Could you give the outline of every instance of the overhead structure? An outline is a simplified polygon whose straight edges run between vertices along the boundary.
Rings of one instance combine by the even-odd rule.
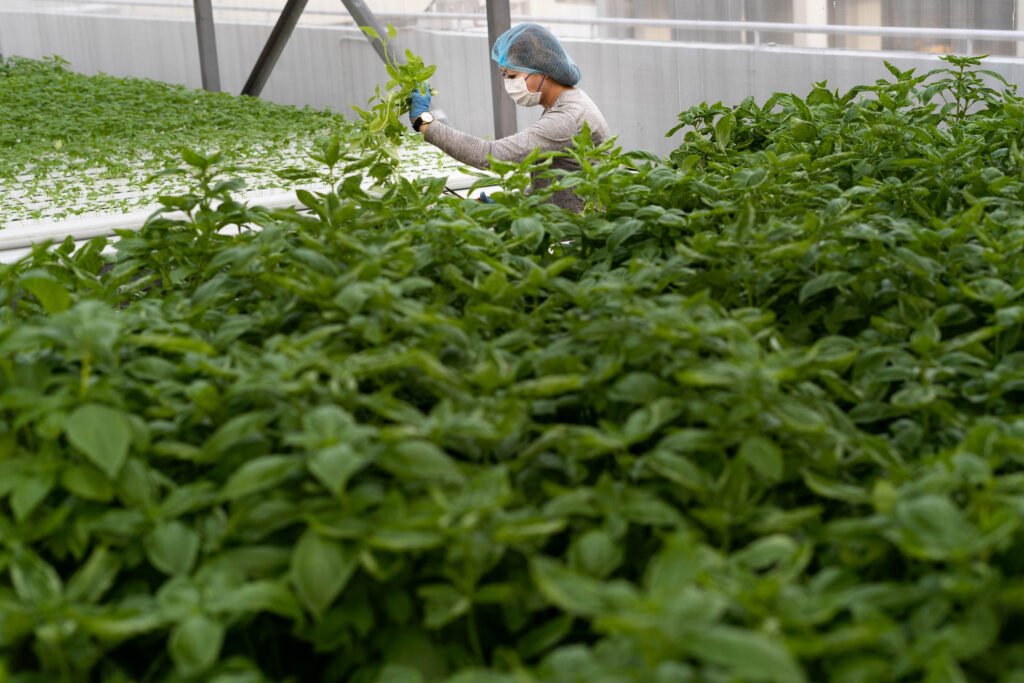
[[[513,101],[505,95],[502,79],[498,70],[495,68],[490,70],[491,74],[491,92],[493,109],[494,131],[494,138],[499,139],[517,133],[517,125],[515,105]],[[509,0],[487,0],[488,51],[501,34],[511,28],[511,17]],[[490,63],[490,53],[486,57]]]
[[[264,87],[309,0],[288,0],[242,91],[243,95],[258,96]],[[341,0],[358,26],[373,28],[380,37],[386,35],[385,30],[377,18],[362,0]],[[398,61],[399,55],[389,40],[386,44],[380,40],[366,36],[382,60],[394,62]]]
[[[1016,3],[1014,15],[1016,19],[1016,29],[1024,35],[1024,0],[1016,0]],[[1024,56],[1024,40],[1017,42],[1017,56]]]
[[[221,88],[212,4],[211,0],[194,0],[194,8],[203,88],[209,91],[218,92]]]
[[[385,28],[365,3],[361,0],[341,0],[358,26],[371,28],[380,36],[387,36]],[[400,55],[391,41],[383,42],[367,36],[375,50],[383,61],[395,63],[400,61]]]
[[[243,95],[259,96],[262,91],[307,5],[309,0],[287,0],[285,5],[242,90]],[[220,91],[220,81],[211,0],[194,0],[197,33],[198,37],[203,88],[212,91]],[[514,134],[517,129],[515,104],[505,95],[499,72],[491,69],[491,86],[495,139]],[[487,0],[488,51],[500,34],[512,27],[509,0]],[[385,28],[363,0],[341,0],[358,26],[373,28],[379,37],[387,35]],[[400,63],[402,59],[392,40],[386,41],[366,35],[382,62]]]
[[[263,89],[309,0],[288,0],[257,60],[255,65],[242,90],[242,95],[259,96]]]

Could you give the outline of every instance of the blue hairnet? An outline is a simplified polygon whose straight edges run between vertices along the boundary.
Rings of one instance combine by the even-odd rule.
[[[501,67],[526,72],[543,74],[564,85],[573,86],[577,84],[581,77],[580,69],[567,54],[556,37],[549,31],[540,25],[532,23],[524,23],[516,26],[503,33],[496,41],[491,52],[492,59]]]

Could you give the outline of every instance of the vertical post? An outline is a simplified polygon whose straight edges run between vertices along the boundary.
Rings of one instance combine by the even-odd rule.
[[[385,28],[362,0],[341,0],[359,27],[369,27],[376,31],[382,38],[386,38],[387,34]],[[382,42],[370,38],[370,42],[381,59],[386,62],[401,63],[401,56],[389,40],[386,48]]]
[[[947,25],[950,28],[974,29],[979,27],[975,22],[977,16],[973,3],[954,3],[949,3]],[[952,39],[947,41],[943,41],[954,54],[965,54],[969,56],[973,56],[973,40],[969,39],[962,41]]]
[[[596,17],[635,17],[652,16],[652,8],[645,5],[640,8],[634,7],[634,0],[596,0]],[[604,25],[599,28],[594,37],[618,39],[636,38],[636,28],[625,26]],[[672,6],[669,19],[690,18],[681,16],[678,8]],[[672,40],[680,40],[679,35],[674,35]],[[673,5],[683,3],[669,3]]]
[[[1013,29],[1024,33],[1024,0],[1016,0],[1014,11],[1015,25]],[[1024,56],[1024,40],[1016,42],[1016,54],[1019,56]]]
[[[259,96],[275,66],[305,7],[308,0],[288,0],[265,45],[242,91],[243,95]]]
[[[847,9],[848,14],[845,21],[837,22],[864,26],[870,26],[879,27],[883,26],[883,17],[882,0],[863,0],[862,2]],[[882,36],[860,36],[844,36],[843,41],[843,47],[867,50],[881,50],[883,46]]]
[[[813,25],[825,25],[829,24],[827,0],[794,0],[793,9],[794,23]],[[828,47],[828,34],[804,33],[796,36],[795,42],[796,46],[811,47]]]
[[[211,0],[194,0],[194,7],[203,89],[216,92],[221,90],[212,5]]]
[[[493,110],[495,140],[517,133],[517,126],[515,105],[505,92],[503,83],[497,69],[492,65],[490,69],[491,83],[491,94]],[[489,51],[499,36],[511,27],[511,16],[509,0],[487,0],[488,47],[487,63],[491,64]]]

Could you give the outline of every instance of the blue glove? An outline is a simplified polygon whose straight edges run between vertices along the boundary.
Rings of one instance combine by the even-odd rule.
[[[429,111],[431,102],[430,88],[427,83],[422,83],[420,87],[413,91],[410,101],[410,109],[409,114],[410,122],[414,123],[417,118],[424,113]]]
[[[482,191],[478,197],[478,202],[492,204],[496,203],[494,200],[487,196],[487,194]]]

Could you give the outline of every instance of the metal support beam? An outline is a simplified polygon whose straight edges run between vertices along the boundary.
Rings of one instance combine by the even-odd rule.
[[[1016,0],[1016,4],[1014,8],[1014,16],[1016,23],[1014,29],[1024,34],[1024,0]],[[1017,56],[1024,56],[1024,41],[1017,41]]]
[[[517,130],[517,125],[515,104],[507,95],[497,68],[491,68],[491,95],[492,99],[495,140],[515,134]],[[490,49],[501,34],[511,28],[511,17],[509,0],[487,0],[488,48],[487,60],[490,64]]]
[[[252,72],[243,89],[242,94],[256,96],[260,94],[309,0],[288,0]],[[367,26],[373,28],[382,37],[386,36],[386,29],[362,0],[341,0],[358,26]],[[367,37],[383,62],[389,60],[393,63],[402,63],[401,54],[390,40],[385,47],[382,41]]]
[[[194,0],[194,7],[203,89],[216,92],[221,89],[213,13],[211,0]]]
[[[829,23],[827,0],[794,0],[793,7],[794,23],[813,25],[825,25]],[[829,41],[827,34],[812,34],[808,33],[797,36],[795,44],[802,47],[808,47],[827,48]]]
[[[277,62],[301,15],[307,4],[308,0],[287,0],[286,5],[272,31],[242,91],[242,95],[259,96]]]
[[[362,0],[341,0],[359,27],[370,27],[380,36],[386,38],[387,34],[385,28]],[[375,50],[383,61],[394,63],[404,63],[401,54],[389,40],[386,47],[382,42],[367,36]]]

